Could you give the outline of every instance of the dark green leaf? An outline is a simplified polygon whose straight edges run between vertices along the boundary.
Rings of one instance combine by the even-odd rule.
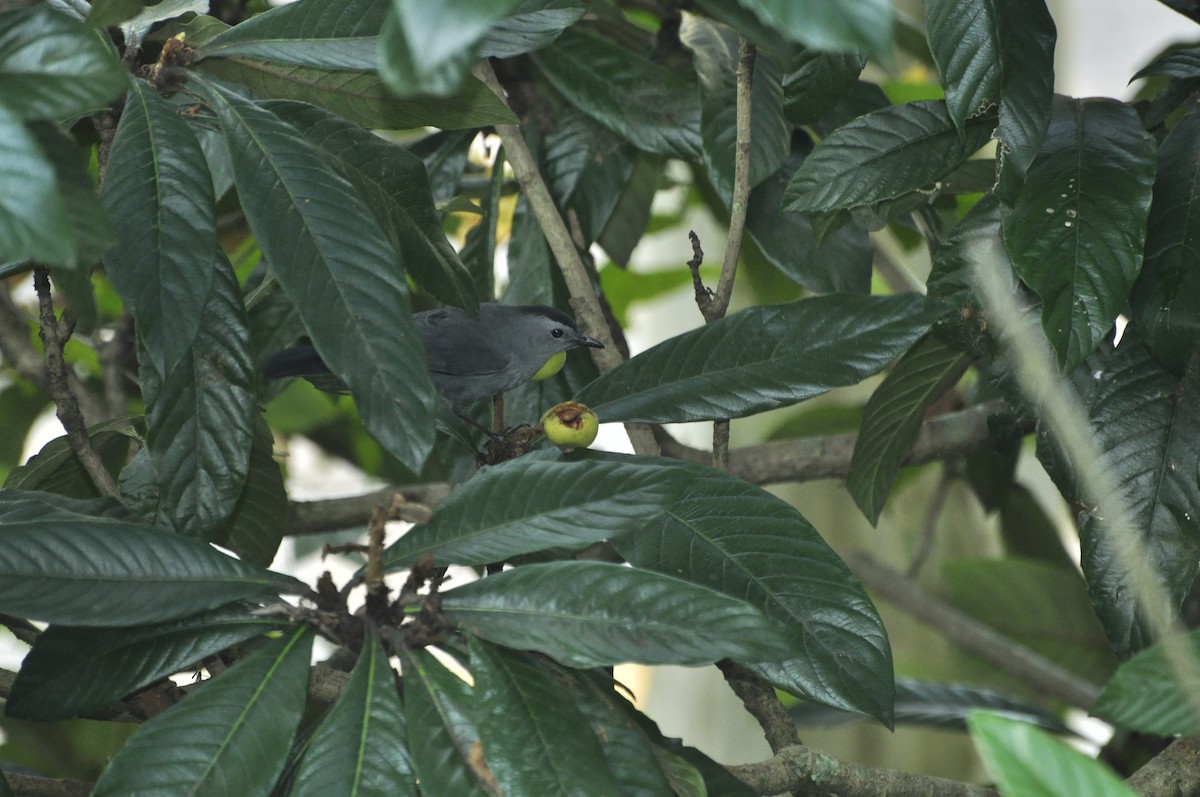
[[[6,481],[11,472],[24,457],[25,441],[34,422],[42,413],[50,401],[46,395],[27,383],[16,380],[0,389],[0,417],[5,418],[5,424],[0,425],[0,483],[9,486]]]
[[[354,70],[374,70],[378,64],[379,33],[388,6],[379,0],[305,0],[272,8],[228,29],[198,49],[197,58],[241,56],[257,59],[331,69]]]
[[[1200,47],[1185,47],[1164,54],[1133,75],[1130,82],[1144,77],[1156,75],[1187,80],[1193,78],[1200,77]]]
[[[487,32],[476,47],[476,55],[480,58],[510,58],[542,48],[556,39],[561,32],[575,23],[586,13],[587,7],[583,0],[526,0],[516,7],[511,14],[498,20]]]
[[[791,645],[792,657],[776,663],[752,665],[752,669],[785,690],[831,706],[861,712],[891,724],[893,681],[891,654],[884,625],[862,587],[808,521],[792,506],[751,484],[702,466],[678,465],[691,475],[685,492],[666,514],[613,542],[630,563],[683,578],[750,602],[784,627]]]
[[[1020,182],[1041,146],[1049,122],[1053,92],[1053,52],[1056,35],[1054,24],[1042,0],[968,0],[933,0],[925,4],[925,20],[930,49],[946,92],[950,116],[961,130],[970,118],[990,107],[999,104],[999,127],[995,135],[1002,145],[1004,170]]]
[[[1165,736],[1200,734],[1200,718],[1195,711],[1195,696],[1200,690],[1200,681],[1196,681],[1194,664],[1186,673],[1187,680],[1180,682],[1180,674],[1168,659],[1160,643],[1139,653],[1120,666],[1091,709],[1091,714],[1127,729]],[[1200,631],[1193,631],[1174,642],[1190,652],[1193,663],[1200,659]]]
[[[424,163],[434,201],[440,205],[448,200],[456,194],[468,160],[470,145],[477,133],[473,129],[464,131],[439,131],[409,144],[409,151],[421,158]]]
[[[1129,296],[1133,320],[1147,346],[1162,365],[1177,375],[1182,373],[1200,334],[1200,263],[1194,255],[1200,248],[1200,153],[1200,112],[1193,111],[1185,116],[1170,132],[1159,148],[1157,171],[1146,231],[1144,264]]]
[[[1004,215],[1004,239],[1018,274],[1042,299],[1042,325],[1064,373],[1072,371],[1097,345],[1123,308],[1130,289],[1142,265],[1142,251],[1154,174],[1155,141],[1143,130],[1133,107],[1111,100],[1056,99],[1054,114],[1042,151],[1027,174],[1026,183],[1011,213]]]
[[[725,658],[759,661],[782,658],[789,651],[778,626],[745,601],[673,577],[603,562],[578,561],[521,566],[442,593],[442,608],[447,619],[479,637],[514,648],[541,652],[569,666],[586,668],[624,663],[699,665]]]
[[[789,39],[819,50],[858,50],[885,63],[891,63],[892,37],[894,22],[894,8],[890,0],[846,0],[832,4],[821,0],[740,0],[742,5],[752,10],[767,25],[773,28]]]
[[[28,129],[35,137],[55,171],[58,190],[66,206],[67,220],[78,263],[85,268],[55,270],[52,275],[60,285],[72,277],[79,280],[90,298],[90,268],[113,242],[113,226],[97,198],[96,185],[87,170],[88,151],[81,148],[71,136],[54,123],[42,121],[28,123]],[[85,324],[83,310],[75,295],[68,293],[80,327],[90,329],[95,323]],[[94,308],[88,308],[94,317]]]
[[[99,493],[65,435],[52,440],[23,465],[12,469],[4,483],[4,487],[17,490],[47,492],[74,498],[86,499],[99,497]],[[96,424],[87,430],[92,446],[110,473],[115,476],[126,463],[131,439],[137,434],[131,427],[131,419],[126,418]]]
[[[58,188],[55,165],[50,161],[32,130],[4,105],[0,103],[0,182],[6,187],[0,194],[0,260],[32,261],[75,269],[79,264],[66,201]]]
[[[1135,793],[1104,765],[1057,740],[1044,731],[1026,723],[999,715],[976,711],[968,718],[971,734],[988,771],[996,781],[1002,794],[1024,797],[1075,797],[1086,794],[1092,797],[1135,797]]]
[[[560,210],[576,213],[585,242],[590,243],[597,239],[607,224],[633,172],[638,153],[635,148],[606,129],[596,125],[585,115],[572,109],[566,109],[558,115],[556,128],[546,135],[541,163],[544,176]],[[518,243],[514,230],[513,245]],[[644,227],[636,231],[638,238]]]
[[[784,195],[784,210],[816,212],[858,207],[897,197],[929,186],[952,171],[986,143],[995,127],[995,116],[984,115],[969,120],[961,133],[957,131],[943,101],[918,101],[869,113],[841,127],[820,142],[793,177]]]
[[[831,295],[805,299],[785,305],[752,308],[671,339],[640,354],[587,386],[577,398],[597,411],[603,421],[660,423],[740,417],[802,401],[837,387],[854,384],[882,369],[926,331],[936,315],[927,308],[923,297],[912,295],[880,296]]]
[[[301,132],[327,155],[360,193],[403,261],[407,270],[420,285],[444,303],[474,312],[478,302],[471,278],[447,239],[434,207],[427,174],[421,160],[404,149],[315,106],[292,102],[268,102],[263,106]]]
[[[386,88],[378,74],[372,71],[334,70],[236,57],[206,60],[197,65],[198,70],[247,87],[262,99],[291,99],[316,104],[341,116],[350,122],[372,129],[404,129],[433,126],[448,130],[517,122],[513,112],[482,83],[472,78],[467,79],[460,91],[448,97],[419,97],[400,102]]]
[[[782,81],[784,93],[784,109],[788,120],[796,125],[810,124],[821,118],[852,90],[865,64],[865,56],[851,52],[827,52],[805,48],[795,55],[787,65]]]
[[[427,797],[482,797],[485,793],[468,761],[479,752],[479,735],[474,720],[472,687],[450,671],[426,649],[402,651],[408,746],[423,795]]]
[[[106,272],[136,323],[143,359],[161,375],[170,374],[192,347],[214,280],[214,255],[217,245],[213,187],[202,149],[187,123],[177,115],[174,107],[142,80],[133,80],[109,156],[109,167],[101,196],[117,231],[117,245],[105,255]]]
[[[151,358],[143,355],[139,372],[147,410],[147,443],[159,486],[160,511],[170,526],[180,533],[209,541],[232,512],[244,488],[257,409],[254,392],[255,375],[249,349],[249,334],[241,292],[234,272],[222,253],[213,262],[210,251],[211,290],[205,298],[198,334],[180,362],[166,375],[156,371]]]
[[[471,671],[476,683],[476,710],[486,763],[503,794],[521,795],[618,794],[619,790],[607,768],[598,740],[566,691],[551,671],[528,656],[472,640],[470,650]]]
[[[1011,556],[1025,558],[1062,568],[1074,569],[1076,563],[1064,547],[1061,536],[1059,523],[1047,513],[1046,509],[1032,492],[1022,484],[1011,484],[999,506],[1002,538],[1006,552]]]
[[[390,0],[391,11],[384,22],[380,40],[380,74],[388,87],[401,98],[408,98],[420,95],[448,96],[458,90],[475,60],[474,47],[493,24],[516,7],[521,0],[448,0],[432,5],[421,0]]]
[[[1035,704],[994,691],[958,683],[934,682],[898,677],[896,681],[896,705],[895,716],[896,724],[966,732],[968,715],[975,709],[993,710],[1062,735],[1069,735],[1073,733],[1055,714]],[[855,716],[811,704],[801,703],[790,707],[789,712],[799,726],[826,727],[838,724]]]
[[[1200,461],[1200,356],[1193,356],[1183,379],[1178,382],[1127,334],[1096,382],[1089,404],[1089,417],[1096,440],[1107,461],[1111,475],[1131,511],[1132,528],[1139,533],[1153,571],[1158,575],[1170,604],[1153,610],[1173,616],[1192,585],[1200,552],[1200,483],[1196,482]],[[1115,652],[1123,659],[1151,643],[1151,625],[1136,604],[1113,530],[1104,528],[1105,520],[1087,512],[1080,525],[1081,564],[1093,602]]]
[[[288,498],[281,470],[273,455],[273,435],[265,420],[260,415],[255,422],[246,478],[242,491],[227,522],[220,530],[216,543],[236,553],[241,560],[264,567],[270,566],[277,552],[286,528],[288,512]]]
[[[350,387],[366,427],[387,451],[413,470],[419,470],[432,446],[434,430],[431,422],[434,396],[421,345],[412,323],[408,287],[395,252],[355,189],[335,172],[318,148],[299,137],[296,130],[268,111],[224,89],[211,85],[206,93],[220,120],[235,163],[239,196],[253,232],[274,274],[296,307],[319,354],[334,375]]]
[[[89,25],[99,28],[118,24],[133,18],[142,12],[145,4],[144,0],[94,0],[88,13],[86,20]]]
[[[209,545],[123,520],[88,515],[65,508],[72,505],[43,494],[1,490],[0,495],[0,612],[74,626],[128,625],[169,620],[245,598],[289,592],[300,586],[296,580],[252,566],[215,551]]]
[[[532,54],[534,62],[556,88],[576,107],[642,150],[691,160],[701,154],[699,96],[696,86],[682,77],[605,37],[574,28],[564,32],[553,44]]]
[[[327,712],[311,737],[294,777],[291,797],[329,797],[334,794],[354,797],[415,797],[417,790],[411,762],[404,741],[406,734],[404,711],[387,656],[375,635],[371,633],[365,641],[357,663],[336,703]]]
[[[127,88],[128,74],[101,34],[68,15],[41,6],[0,11],[0,105],[23,120],[42,119],[62,120],[102,109]],[[10,141],[9,135],[2,135],[0,140]]]
[[[566,461],[554,453],[544,456],[524,456],[484,471],[454,491],[437,509],[429,523],[412,529],[386,551],[384,563],[391,570],[409,566],[427,554],[440,564],[485,564],[552,547],[580,548],[600,540],[634,530],[670,506],[690,476],[669,463],[647,462],[632,458],[598,461]]]
[[[249,605],[236,604],[180,620],[130,628],[83,628],[53,625],[40,634],[23,662],[5,709],[8,715],[48,722],[102,709],[161,678],[180,671],[228,647],[280,628],[284,623],[278,618],[252,616]]]
[[[928,407],[956,384],[970,363],[970,357],[951,347],[932,334],[927,334],[913,345],[898,361],[864,407],[861,429],[857,438],[847,478],[847,489],[868,520],[875,525],[893,483],[923,424]]]
[[[640,241],[651,219],[652,204],[666,163],[666,157],[639,151],[635,158],[632,173],[598,238],[598,242],[613,262],[624,266],[628,264],[633,250]]]
[[[569,678],[574,701],[585,720],[596,731],[601,743],[609,772],[619,785],[618,794],[635,794],[650,797],[674,797],[678,795],[705,795],[704,791],[672,791],[672,783],[680,781],[702,779],[686,762],[656,744],[657,738],[641,726],[632,704],[615,690],[612,682],[605,673],[572,671],[568,673],[555,673],[560,679]]]
[[[739,55],[738,34],[729,28],[695,15],[686,15],[680,31],[681,40],[693,53],[702,88],[701,135],[705,162],[710,180],[727,205],[732,193],[736,144],[736,74]],[[767,53],[758,53],[754,61],[751,96],[750,187],[757,186],[779,168],[789,149],[791,130],[783,112],[783,93],[779,68]]]
[[[184,793],[198,797],[220,797],[268,794],[284,767],[291,743],[305,707],[313,633],[306,628],[292,631],[264,647],[165,712],[145,723],[103,771],[93,793],[97,797],[137,794],[143,797],[164,797]],[[180,739],[186,739],[186,755],[180,755]]]

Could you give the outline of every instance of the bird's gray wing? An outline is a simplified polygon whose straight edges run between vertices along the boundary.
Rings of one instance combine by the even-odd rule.
[[[413,317],[425,350],[428,366],[431,372],[459,377],[482,376],[499,373],[507,368],[510,358],[508,353],[494,344],[494,334],[477,320],[454,308],[442,308],[420,313]]]

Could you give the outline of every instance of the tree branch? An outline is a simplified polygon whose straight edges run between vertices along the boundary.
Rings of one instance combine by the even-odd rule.
[[[289,503],[286,525],[286,534],[294,536],[299,536],[332,532],[365,525],[375,507],[381,504],[390,503],[394,495],[401,494],[408,505],[435,506],[450,494],[450,484],[440,482],[414,486],[388,487],[366,494],[343,498]]]
[[[764,737],[774,753],[801,744],[795,724],[772,687],[752,672],[729,660],[721,660],[716,665],[733,691],[742,701],[745,708],[758,722],[764,732]]]
[[[983,658],[1021,681],[1037,694],[1088,710],[1099,695],[1099,687],[1070,672],[1036,652],[927,593],[911,580],[861,553],[847,558],[847,563],[853,572],[868,588],[965,649]]]
[[[752,84],[756,50],[745,38],[739,36],[738,60],[736,74],[736,122],[734,164],[734,178],[731,201],[731,215],[726,247],[720,276],[711,307],[707,310],[702,309],[708,322],[722,317],[726,314],[731,299],[746,221],[750,186]]]
[[[787,792],[834,797],[979,797],[998,797],[997,792],[984,787],[930,776],[885,769],[874,769],[856,763],[842,761],[808,747],[799,745],[783,748],[772,758],[762,762],[728,767],[729,771],[758,794],[766,795]]]
[[[5,771],[3,775],[15,797],[86,797],[91,794],[93,784],[75,780],[51,778]]]
[[[1125,781],[1129,786],[1145,797],[1200,797],[1200,737],[1185,737],[1177,739]]]
[[[604,343],[603,349],[589,349],[594,362],[603,374],[621,364],[622,358],[607,323],[589,274],[581,259],[568,229],[539,170],[535,159],[517,125],[498,124],[495,128],[504,145],[506,154],[524,194],[557,262],[571,297],[571,303],[582,331]],[[640,454],[658,454],[657,446],[652,435],[644,425],[627,424],[626,428],[635,451]],[[478,63],[472,71],[481,80],[502,100],[506,102],[504,90],[487,60]]]
[[[69,444],[100,494],[119,499],[119,491],[113,478],[92,446],[78,402],[71,389],[67,376],[68,372],[63,355],[63,346],[70,337],[73,327],[68,311],[64,309],[62,321],[55,318],[48,274],[45,268],[37,267],[34,271],[34,283],[39,301],[41,323],[39,333],[44,345],[47,391],[57,407],[57,415],[65,430]]]
[[[729,472],[751,483],[768,484],[811,481],[828,478],[843,478],[847,475],[857,436],[853,433],[781,441],[738,448],[731,451]],[[986,449],[992,444],[986,419],[1004,407],[1003,402],[996,401],[973,406],[964,410],[935,417],[925,422],[903,464],[914,465]],[[663,433],[658,438],[664,455],[688,461],[709,464],[711,456],[709,452],[683,445]]]

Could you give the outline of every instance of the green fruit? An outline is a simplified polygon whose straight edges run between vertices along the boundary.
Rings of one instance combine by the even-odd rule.
[[[551,408],[541,417],[541,426],[547,438],[558,446],[566,448],[586,448],[597,438],[599,423],[598,415],[583,404],[576,402],[563,402]]]

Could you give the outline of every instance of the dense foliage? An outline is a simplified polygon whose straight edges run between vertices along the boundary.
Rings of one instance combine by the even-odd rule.
[[[6,719],[131,718],[144,720],[98,776],[95,795],[774,794],[824,776],[795,762],[783,782],[751,768],[725,768],[663,734],[612,685],[613,664],[719,664],[782,757],[803,751],[773,690],[806,707],[970,730],[997,785],[1009,794],[1124,794],[1129,786],[1013,715],[1061,734],[1063,705],[1089,710],[1129,731],[1200,735],[1200,714],[1183,686],[1198,666],[1189,624],[1200,543],[1200,225],[1197,51],[1171,51],[1142,71],[1155,79],[1139,103],[1053,95],[1054,24],[1041,0],[925,0],[923,26],[895,13],[890,0],[696,2],[305,0],[276,8],[176,0],[49,0],[0,9],[0,348],[1,355],[0,621],[32,647],[6,693]],[[838,475],[873,525],[906,463],[952,461],[988,511],[1000,511],[1006,565],[946,572],[965,609],[1030,585],[1085,586],[1110,651],[1092,657],[1077,687],[1049,697],[896,679],[888,631],[861,581],[802,512],[760,485]],[[636,453],[493,450],[477,470],[481,434],[439,409],[410,313],[442,303],[467,309],[494,300],[573,308],[583,330],[610,342],[595,362],[574,351],[562,373],[507,395],[508,420],[533,423],[552,403],[574,397],[610,423],[632,424]],[[409,500],[306,528],[286,493],[271,427],[301,433],[407,493]],[[852,456],[798,440],[728,451],[726,422],[794,405],[886,372],[861,410]],[[350,583],[307,583],[269,569],[285,536],[350,526],[371,529],[363,570]],[[694,281],[706,320],[617,365],[630,304]],[[1044,511],[1013,476],[1023,441],[1034,435],[1040,460],[1078,516],[1079,565],[1071,561]],[[262,380],[263,359],[301,337],[310,339],[354,403]],[[730,227],[728,241],[687,240],[683,211],[664,218],[651,201],[678,191]],[[681,266],[649,277],[625,268],[648,230],[674,225]],[[715,421],[718,466],[676,444],[658,424]],[[16,461],[33,419],[53,405],[68,432],[23,464]],[[718,272],[712,252],[740,248],[743,298],[726,316],[735,257]],[[884,772],[839,791],[902,794]],[[200,668],[212,677],[185,695],[165,678]],[[387,519],[418,523],[385,550],[377,544]],[[341,648],[328,663],[310,667],[315,636]],[[483,163],[471,143],[496,132],[504,147]],[[506,278],[496,283],[497,244],[508,234]],[[443,580],[449,566],[472,566],[482,578]],[[933,259],[928,277],[896,256]],[[1035,610],[1033,591],[1013,599],[1018,612]],[[1073,665],[1035,656],[1046,673]]]

